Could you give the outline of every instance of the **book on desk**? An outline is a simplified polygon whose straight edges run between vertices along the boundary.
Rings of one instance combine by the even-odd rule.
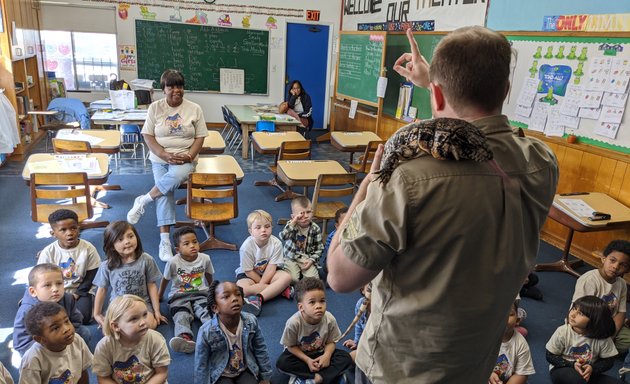
[[[576,193],[559,194],[554,197],[553,206],[560,210],[581,224],[588,227],[599,227],[608,225],[614,223],[630,221],[630,208],[604,193],[596,192],[580,192]],[[609,215],[609,219],[606,219],[607,215]]]

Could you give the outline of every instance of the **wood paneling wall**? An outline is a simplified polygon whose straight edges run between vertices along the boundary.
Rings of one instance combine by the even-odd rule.
[[[548,138],[536,132],[526,131],[527,135],[537,137],[548,144],[557,156],[560,172],[560,176],[557,193],[578,192],[582,191],[591,192],[604,192],[627,206],[630,206],[630,155],[625,155],[617,152],[582,144],[570,144],[560,138]],[[589,256],[594,250],[602,250],[611,240],[620,239],[630,240],[630,230],[583,233],[576,232],[573,239],[571,253],[587,260]],[[563,248],[568,229],[552,220],[547,220],[542,231],[542,239],[560,248]]]

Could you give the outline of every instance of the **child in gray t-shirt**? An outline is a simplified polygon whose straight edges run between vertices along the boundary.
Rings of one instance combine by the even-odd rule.
[[[207,296],[209,283],[213,281],[214,269],[209,256],[199,252],[200,245],[194,229],[189,227],[181,227],[173,233],[173,243],[178,254],[170,260],[166,264],[158,295],[161,300],[168,285],[172,280],[168,303],[174,324],[174,337],[168,342],[173,351],[184,353],[191,353],[195,351],[195,344],[192,329],[192,323],[196,317],[203,323],[211,319],[211,315],[208,310]]]
[[[108,260],[101,264],[94,282],[98,289],[95,297],[94,310],[94,318],[102,328],[104,320],[102,313],[103,306],[108,289],[111,287],[110,301],[119,296],[126,294],[132,294],[143,298],[147,303],[149,314],[147,321],[149,328],[154,329],[162,322],[167,322],[165,317],[161,315],[157,284],[161,277],[161,274],[154,259],[143,251],[142,244],[135,228],[126,221],[119,221],[109,224],[105,230],[103,248]]]

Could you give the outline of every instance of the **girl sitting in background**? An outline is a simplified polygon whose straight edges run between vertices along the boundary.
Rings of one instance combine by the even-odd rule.
[[[202,325],[198,334],[196,344],[194,384],[234,383],[261,384],[269,384],[272,373],[272,368],[264,339],[256,317],[249,313],[241,312],[244,302],[242,288],[231,282],[223,282],[215,281],[210,284],[208,295],[208,306],[214,315],[211,320]]]
[[[289,88],[289,93],[286,101],[280,104],[279,109],[279,113],[286,113],[300,121],[305,128],[307,132],[311,130],[313,125],[312,111],[312,102],[310,96],[307,94],[299,80],[293,80]]]
[[[134,226],[125,221],[117,221],[108,225],[104,233],[104,240],[103,249],[107,258],[101,265],[93,283],[98,287],[95,299],[93,317],[98,323],[100,327],[104,327],[105,321],[101,312],[108,289],[111,285],[112,291],[110,297],[110,301],[119,296],[126,294],[131,294],[141,297],[148,306],[149,313],[147,323],[150,329],[154,329],[162,322],[167,322],[165,317],[161,315],[157,283],[162,277],[154,258],[144,252],[137,232]]]
[[[155,383],[165,383],[168,375],[168,366],[171,360],[165,340],[160,333],[149,328],[150,316],[145,301],[140,297],[134,295],[126,294],[117,297],[111,302],[103,323],[103,330],[105,337],[100,340],[95,349],[92,368],[100,383]]]
[[[558,328],[546,345],[546,358],[550,364],[550,375],[553,383],[586,383],[593,384],[622,383],[617,379],[603,374],[613,366],[613,359],[618,353],[611,338],[615,332],[615,326],[608,305],[601,299],[594,296],[585,296],[574,301],[568,315],[566,323]]]

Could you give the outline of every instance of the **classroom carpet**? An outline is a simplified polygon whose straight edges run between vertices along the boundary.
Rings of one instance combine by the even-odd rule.
[[[29,268],[34,265],[36,253],[52,241],[47,224],[33,223],[30,218],[30,196],[28,188],[20,176],[8,176],[0,170],[0,195],[3,201],[0,219],[0,257],[3,272],[0,272],[0,302],[5,303],[0,315],[0,360],[9,370],[17,382],[18,376],[17,367],[13,366],[9,343],[12,337],[12,327],[19,300],[23,294]],[[540,302],[523,297],[522,306],[527,312],[527,319],[521,324],[529,330],[527,340],[531,349],[535,368],[537,373],[530,378],[529,384],[549,383],[548,365],[545,359],[545,344],[553,332],[563,321],[569,307],[575,281],[575,277],[562,273],[547,272],[538,274],[540,281],[538,286],[544,294],[544,301]],[[290,201],[276,202],[273,199],[279,190],[269,187],[254,187],[254,181],[270,179],[270,174],[262,172],[248,172],[239,188],[239,216],[227,225],[218,226],[216,234],[220,239],[240,245],[247,236],[246,215],[254,209],[266,209],[276,219],[290,216]],[[97,210],[97,218],[111,221],[125,219],[126,213],[136,196],[148,190],[153,183],[152,175],[148,174],[133,175],[111,175],[109,183],[122,185],[123,190],[100,193],[99,198],[113,207],[107,210]],[[285,322],[296,310],[296,303],[280,297],[264,305],[259,319],[272,362],[283,352],[279,341]],[[360,294],[339,294],[327,289],[328,309],[335,316],[343,332],[354,316],[355,303]],[[157,259],[159,239],[154,208],[151,204],[142,219],[136,226],[146,251],[155,257],[160,268],[165,264]],[[216,272],[215,278],[219,280],[232,280],[239,261],[238,252],[217,250],[209,252]],[[169,368],[169,383],[191,382],[195,356],[171,352],[172,362]],[[103,229],[90,229],[82,232],[82,238],[92,242],[102,254]],[[561,251],[541,241],[539,261],[553,261],[559,257]],[[100,329],[91,324],[92,340],[89,346],[93,348],[101,337]],[[158,329],[168,341],[173,335],[172,325],[161,325]],[[287,383],[287,377],[277,372],[274,365],[273,383]],[[182,220],[186,218],[183,206],[178,206],[177,217]],[[617,360],[615,367],[608,373],[612,375],[620,368],[621,360]],[[276,236],[283,227],[275,224],[273,232]],[[162,313],[168,314],[167,304],[162,302]],[[184,190],[179,190],[177,196],[184,197]],[[198,237],[203,238],[202,230],[197,230]],[[471,285],[470,294],[475,295],[475,288]],[[96,379],[92,374],[90,382],[96,384]]]

